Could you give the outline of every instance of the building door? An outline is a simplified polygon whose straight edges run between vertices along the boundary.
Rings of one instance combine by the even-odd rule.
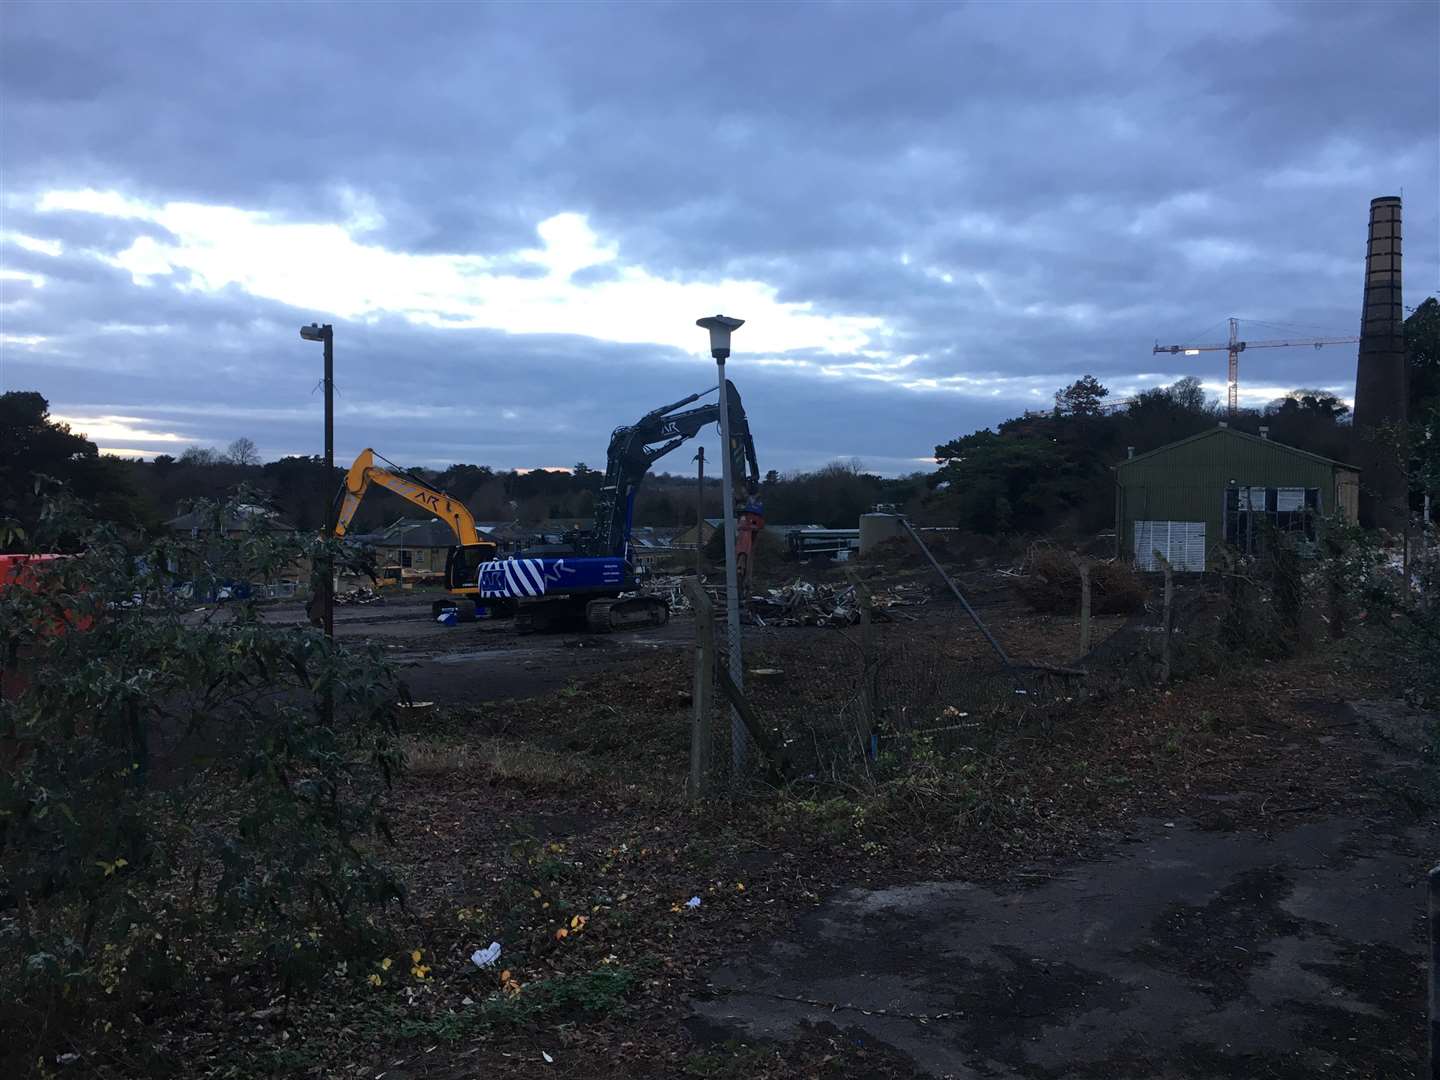
[[[1204,522],[1148,521],[1135,521],[1134,526],[1134,551],[1137,570],[1158,571],[1162,568],[1157,554],[1161,556],[1177,571],[1201,573],[1205,568],[1206,540],[1206,527]]]

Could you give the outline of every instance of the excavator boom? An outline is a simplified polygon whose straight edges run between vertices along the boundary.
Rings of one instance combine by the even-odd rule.
[[[702,393],[694,394],[644,415],[632,425],[621,426],[614,431],[609,444],[606,477],[596,503],[594,525],[585,540],[585,553],[594,556],[626,556],[634,497],[652,464],[687,440],[696,436],[706,425],[719,422],[719,401],[679,412],[675,411],[714,391]],[[735,490],[730,496],[742,504],[758,489],[760,478],[754,445],[742,401],[732,382],[725,380],[731,436],[729,450],[732,459]]]
[[[482,543],[472,515],[460,501],[430,487],[415,477],[403,474],[400,470],[383,468],[375,463],[376,453],[368,447],[359,454],[348,472],[335,527],[335,536],[344,535],[371,484],[376,484],[397,494],[448,524],[461,544],[470,545]]]
[[[633,424],[616,428],[609,443],[606,477],[597,498],[593,527],[575,543],[576,557],[519,556],[482,565],[479,569],[480,602],[509,599],[517,602],[520,623],[537,629],[554,619],[582,614],[591,630],[603,631],[665,624],[669,613],[665,600],[653,595],[632,595],[635,585],[629,549],[634,498],[651,464],[719,419],[719,402],[684,409],[706,394],[693,394],[648,413]],[[734,491],[726,494],[740,504],[736,547],[742,583],[747,577],[754,536],[764,525],[755,495],[761,478],[743,404],[732,383],[724,382],[730,422]]]

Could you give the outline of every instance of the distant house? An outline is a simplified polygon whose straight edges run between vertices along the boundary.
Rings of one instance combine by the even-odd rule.
[[[1334,514],[1355,522],[1360,478],[1358,468],[1267,439],[1240,432],[1223,425],[1126,460],[1115,466],[1117,542],[1121,554],[1132,559],[1140,570],[1160,569],[1157,552],[1176,570],[1200,572],[1215,564],[1215,553],[1225,544],[1249,555],[1257,552],[1271,530],[1293,533],[1305,540],[1315,539],[1318,517]]]
[[[267,508],[253,505],[241,505],[227,510],[196,510],[181,514],[167,521],[166,526],[171,533],[194,541],[209,540],[219,536],[229,540],[241,539],[248,536],[256,529],[278,536],[291,537],[300,533],[296,527]],[[198,551],[181,559],[172,558],[166,569],[182,577],[196,577],[214,572],[206,567],[219,553],[203,551],[209,544],[201,544]],[[308,579],[311,569],[309,557],[300,557],[281,575],[285,580],[300,581]],[[251,583],[244,583],[242,595],[251,595]]]
[[[184,534],[194,538],[214,534],[218,531],[227,538],[236,538],[244,536],[258,526],[268,532],[293,534],[298,531],[296,527],[265,507],[243,504],[226,512],[194,510],[166,521],[166,527],[173,533]]]
[[[379,567],[395,566],[404,571],[414,571],[413,576],[426,577],[443,575],[450,549],[457,543],[455,534],[448,524],[437,519],[417,519],[401,518],[368,540],[376,551],[376,562]]]
[[[671,541],[673,547],[693,549],[698,542],[702,547],[710,541],[711,537],[723,529],[723,519],[718,517],[703,519],[697,526],[693,525],[678,532]]]
[[[688,550],[693,552],[693,546],[689,547],[678,545],[676,541],[682,530],[673,528],[645,526],[632,529],[630,552],[631,559],[639,565],[650,565],[668,560]]]
[[[476,523],[477,529],[484,537],[494,541],[497,545],[498,551],[502,555],[522,549],[528,546],[534,541],[538,531],[536,527],[523,525],[513,521],[485,521]]]

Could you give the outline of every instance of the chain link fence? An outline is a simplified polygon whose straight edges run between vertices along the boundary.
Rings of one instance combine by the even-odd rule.
[[[989,754],[1017,735],[1043,737],[1077,702],[1294,654],[1340,633],[1354,590],[1336,583],[1343,561],[1284,557],[1261,561],[1223,558],[1206,574],[1159,572],[1133,576],[1134,611],[1095,617],[1084,632],[1079,600],[1035,611],[1031,582],[1019,584],[1006,570],[972,574],[958,584],[937,566],[832,568],[759,595],[746,615],[744,692],[726,692],[724,606],[711,601],[696,613],[697,643],[713,634],[708,673],[697,676],[691,790],[735,791],[752,782],[810,781],[843,785],[874,777],[877,767],[903,767],[913,755]],[[735,702],[743,704],[739,724],[749,748],[743,772],[735,772]],[[703,666],[705,649],[697,645],[696,660]],[[688,604],[703,607],[692,589]],[[1131,571],[1107,563],[1107,572]]]
[[[692,742],[692,790],[731,791],[749,781],[807,780],[843,784],[867,773],[879,761],[902,761],[921,745],[928,751],[988,750],[1003,736],[1049,718],[1084,692],[1084,672],[1068,663],[1017,658],[1025,642],[1015,640],[1016,658],[991,637],[984,610],[1002,608],[1014,619],[1008,588],[1002,583],[971,617],[940,578],[911,572],[891,576],[872,572],[816,584],[799,581],[753,603],[743,620],[745,669],[740,693],[726,689],[726,639],[723,606],[711,600],[708,607],[693,588],[687,592],[687,607],[696,613],[696,676]],[[1078,646],[1078,628],[1050,618],[1050,635]],[[743,777],[735,773],[735,732],[744,730],[747,752]],[[1003,632],[1014,640],[1017,628],[1008,624]]]
[[[1052,545],[1036,545],[1021,569],[973,570],[954,580],[915,536],[914,547],[877,561],[773,569],[746,607],[743,688],[726,691],[724,610],[720,590],[688,589],[681,617],[694,613],[697,633],[691,784],[693,794],[738,793],[753,784],[802,781],[852,787],[917,766],[999,753],[1016,738],[1045,738],[1072,715],[1078,702],[1276,663],[1345,639],[1356,650],[1395,650],[1400,679],[1417,700],[1440,700],[1434,641],[1440,640],[1440,562],[1423,547],[1407,559],[1351,526],[1332,521],[1309,549],[1278,535],[1256,556],[1221,547],[1209,553],[1204,573],[1138,572],[1118,561],[1087,559]],[[736,729],[749,747],[742,770],[735,770]],[[1097,582],[1095,619],[1083,596]]]

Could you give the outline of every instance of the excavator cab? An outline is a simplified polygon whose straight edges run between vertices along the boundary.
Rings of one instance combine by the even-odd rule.
[[[447,556],[445,575],[446,588],[453,593],[463,589],[475,590],[477,583],[480,564],[497,559],[498,547],[492,542],[473,543],[457,545],[451,548]]]

